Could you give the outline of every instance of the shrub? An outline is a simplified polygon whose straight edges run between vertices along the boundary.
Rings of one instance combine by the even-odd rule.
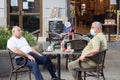
[[[23,31],[22,35],[23,33],[23,35],[31,46],[33,46],[37,44],[34,34],[33,36],[32,33],[27,32],[29,31]]]
[[[6,27],[0,27],[0,49],[6,49],[7,41],[11,36],[12,34],[10,29]],[[23,36],[27,39],[28,43],[32,46],[36,45],[37,41],[36,43],[35,36],[30,33],[26,31],[23,31]]]
[[[10,29],[9,31],[8,28],[4,27],[6,28],[0,27],[0,49],[5,49],[6,47],[7,41],[10,37],[11,35]]]

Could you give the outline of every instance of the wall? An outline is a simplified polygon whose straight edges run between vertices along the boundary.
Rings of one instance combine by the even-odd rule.
[[[7,16],[7,9],[6,11],[7,7],[6,3],[7,5],[6,0],[0,0],[0,20],[3,20],[1,21],[0,22],[0,26],[6,26],[7,24],[7,20],[6,22]]]
[[[49,28],[48,29],[49,25],[48,27],[49,24],[48,24],[50,17],[50,11],[52,7],[59,7],[59,15],[58,15],[60,20],[61,18],[64,22],[65,21],[67,20],[66,16],[67,18],[67,0],[43,0],[43,36],[47,36],[46,30],[47,32]]]

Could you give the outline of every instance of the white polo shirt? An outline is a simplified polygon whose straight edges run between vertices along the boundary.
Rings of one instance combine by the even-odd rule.
[[[11,49],[15,47],[22,51],[23,52],[27,54],[28,53],[32,51],[32,50],[27,41],[24,37],[18,38],[17,38],[13,36],[7,41],[7,48]]]

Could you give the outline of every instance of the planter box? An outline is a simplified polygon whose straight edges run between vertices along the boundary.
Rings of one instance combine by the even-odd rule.
[[[2,77],[9,76],[11,68],[10,60],[9,55],[7,50],[0,50],[0,77]]]

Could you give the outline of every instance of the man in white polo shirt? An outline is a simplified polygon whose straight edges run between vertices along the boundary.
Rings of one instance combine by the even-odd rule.
[[[55,74],[55,70],[51,61],[48,57],[42,55],[34,49],[31,47],[30,46],[24,37],[22,37],[22,32],[21,28],[17,26],[13,26],[12,33],[13,34],[9,40],[8,40],[7,44],[7,48],[8,48],[14,52],[18,54],[18,56],[16,56],[16,64],[19,65],[23,64],[23,58],[20,56],[24,56],[28,59],[27,62],[26,66],[30,68],[31,68],[32,71],[36,79],[37,80],[44,80],[40,72],[39,68],[39,64],[45,65],[49,72],[52,78],[52,80],[57,80],[57,78]]]

